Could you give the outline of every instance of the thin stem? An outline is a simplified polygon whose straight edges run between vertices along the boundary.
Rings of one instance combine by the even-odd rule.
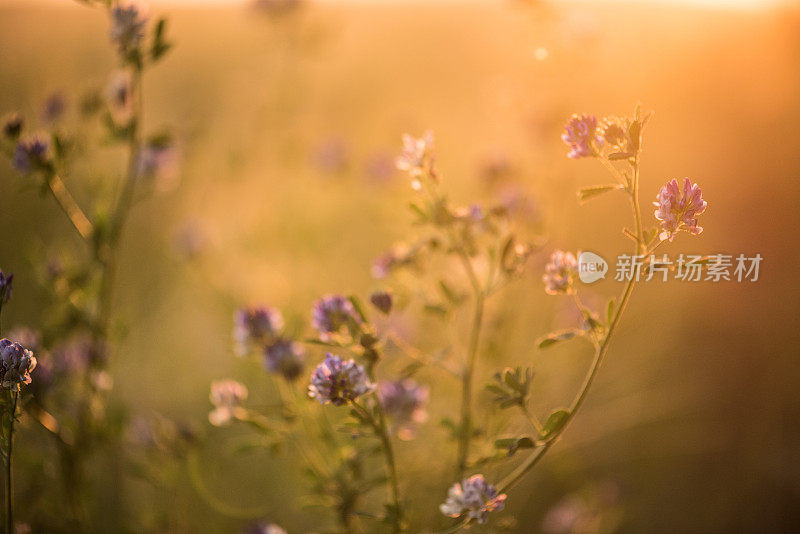
[[[391,498],[395,509],[393,517],[394,521],[393,528],[393,532],[402,532],[402,510],[400,502],[399,484],[394,453],[389,433],[383,408],[379,400],[377,400],[376,405],[378,417],[377,421],[366,409],[355,401],[352,401],[352,405],[366,421],[368,421],[381,441],[386,463],[387,477],[391,493]]]
[[[633,165],[633,181],[631,195],[631,200],[633,207],[638,242],[637,247],[637,253],[641,252],[644,247],[645,247],[641,213],[639,202],[639,154],[635,155]]]
[[[50,192],[74,227],[84,240],[89,240],[92,235],[93,229],[93,225],[68,190],[63,181],[58,174],[52,173],[47,181]]]
[[[627,189],[631,185],[629,185],[628,181],[612,163],[606,159],[602,155],[598,155],[598,158],[601,162],[612,174],[620,183],[623,186]]]
[[[609,327],[608,333],[596,351],[594,359],[581,387],[577,395],[570,406],[565,422],[557,432],[550,436],[545,444],[534,452],[516,469],[499,484],[499,491],[505,491],[514,486],[526,473],[531,470],[557,440],[583,403],[600,367],[609,347],[611,338],[628,303],[636,280],[631,278],[626,285],[616,313]]]
[[[6,533],[14,533],[13,508],[13,471],[12,467],[13,449],[13,436],[19,391],[15,390],[11,393],[13,398],[8,431],[8,444],[6,456],[5,499],[6,523]]]
[[[519,404],[522,411],[534,428],[539,435],[541,435],[543,431],[543,426],[537,417],[528,409],[527,405],[524,402]]]
[[[462,381],[461,417],[457,461],[457,478],[461,477],[466,470],[472,431],[471,403],[472,391],[472,384],[483,319],[484,307],[484,296],[482,291],[478,290],[475,295],[475,306],[470,333],[466,366]]]

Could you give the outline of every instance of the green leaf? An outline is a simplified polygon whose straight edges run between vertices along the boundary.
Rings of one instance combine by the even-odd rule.
[[[157,23],[154,30],[153,43],[151,49],[151,56],[153,61],[159,60],[172,46],[170,43],[166,42],[164,36],[166,28],[167,19],[160,18]]]
[[[615,190],[622,189],[622,186],[619,184],[608,184],[606,185],[602,185],[594,186],[583,188],[578,191],[578,198],[580,202],[584,202],[602,194]]]
[[[507,455],[511,456],[517,452],[517,450],[521,449],[534,448],[536,445],[534,439],[526,435],[526,436],[496,439],[494,443],[495,448],[507,450]]]
[[[419,217],[418,223],[425,222],[429,220],[429,216],[418,204],[414,203],[410,203],[409,206],[412,211]]]
[[[541,434],[541,438],[547,438],[560,431],[570,416],[570,412],[565,409],[558,409],[550,414],[543,427]]]
[[[347,298],[351,303],[363,323],[367,323],[369,322],[365,313],[362,305],[360,300],[357,296],[351,295]]]
[[[611,324],[614,311],[616,302],[614,298],[611,298],[608,303],[607,310],[607,323],[610,327]]]
[[[580,333],[572,328],[571,330],[567,330],[558,332],[554,332],[538,340],[538,348],[543,349],[549,347],[557,343],[571,339]]]

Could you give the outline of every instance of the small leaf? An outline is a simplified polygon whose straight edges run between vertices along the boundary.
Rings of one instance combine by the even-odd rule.
[[[611,324],[616,302],[614,298],[613,298],[609,300],[607,308],[607,324]]]
[[[606,185],[602,185],[594,186],[583,188],[578,191],[578,198],[580,202],[584,202],[590,199],[610,191],[622,189],[622,186],[618,184],[608,184]]]
[[[633,157],[633,154],[626,152],[619,152],[617,153],[609,154],[607,157],[608,160],[613,161],[624,160]]]
[[[360,299],[352,294],[348,298],[362,322],[367,323],[369,322],[365,313],[362,305]]]
[[[567,421],[570,415],[569,411],[565,409],[560,409],[551,413],[544,425],[541,434],[541,438],[546,438],[560,431],[561,429]]]
[[[579,332],[575,330],[564,330],[566,331],[555,332],[548,335],[538,341],[538,348],[543,349],[549,347],[559,342],[571,339],[576,336]]]

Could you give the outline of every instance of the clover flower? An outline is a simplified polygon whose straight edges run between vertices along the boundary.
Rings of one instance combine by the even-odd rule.
[[[9,301],[11,297],[13,288],[12,286],[13,278],[13,273],[6,275],[0,269],[0,306],[5,303]]]
[[[19,391],[22,385],[31,384],[31,379],[30,372],[36,368],[37,361],[32,352],[19,344],[4,338],[0,342],[0,379],[3,388]]]
[[[217,426],[222,426],[227,424],[236,417],[241,405],[248,398],[248,390],[242,383],[227,378],[226,380],[212,382],[209,399],[216,408],[209,413],[209,420],[212,425]]]
[[[633,145],[629,134],[630,120],[617,117],[608,117],[603,120],[599,134],[603,144],[611,153],[622,154],[633,156]]]
[[[316,399],[322,404],[331,403],[338,406],[354,399],[374,389],[374,385],[370,381],[364,368],[351,359],[343,361],[340,357],[327,352],[325,360],[316,367],[312,374],[309,390],[309,396]]]
[[[377,393],[385,413],[392,419],[397,433],[400,438],[406,440],[412,439],[416,433],[416,424],[426,422],[428,415],[424,407],[428,401],[429,391],[428,387],[418,385],[415,381],[407,378],[399,381],[385,381],[378,384]]]
[[[111,27],[109,35],[111,40],[117,47],[118,51],[121,56],[126,57],[137,50],[144,36],[144,31],[148,18],[141,7],[135,3],[124,3],[120,2],[112,8],[110,12],[111,18]]]
[[[313,328],[319,332],[319,337],[324,341],[329,341],[333,339],[334,335],[340,333],[343,328],[352,329],[362,322],[360,317],[351,301],[342,295],[326,295],[313,304],[311,323]]]
[[[3,118],[2,127],[3,136],[13,141],[17,139],[22,131],[23,123],[22,117],[16,113],[11,113]]]
[[[111,118],[118,124],[123,125],[129,123],[133,116],[134,110],[133,77],[131,72],[126,69],[118,69],[112,73],[110,80],[106,89],[106,101]]]
[[[695,235],[700,234],[704,229],[697,225],[697,216],[706,211],[707,203],[702,197],[702,190],[687,177],[684,182],[682,195],[677,179],[674,179],[662,187],[657,197],[657,201],[652,204],[656,207],[654,214],[659,221],[662,231],[659,236],[661,240],[669,239],[673,241],[678,231],[683,230]]]
[[[283,317],[279,310],[266,306],[260,307],[244,308],[236,311],[234,315],[234,327],[233,334],[235,345],[235,350],[238,355],[243,356],[273,342],[277,337],[284,324]]]
[[[12,164],[17,171],[23,174],[29,174],[34,171],[39,170],[45,167],[49,164],[50,156],[50,145],[48,140],[42,134],[37,134],[18,141],[12,159]]]
[[[301,344],[292,340],[284,338],[279,338],[267,346],[264,351],[264,363],[267,370],[273,373],[281,374],[285,378],[290,381],[296,379],[302,371],[305,358],[305,354]]]
[[[557,250],[552,253],[549,263],[545,266],[545,273],[542,278],[545,285],[545,292],[552,295],[569,292],[573,284],[574,276],[577,271],[577,261],[575,256],[570,252],[565,252],[561,250]]]
[[[563,142],[570,146],[571,150],[568,154],[569,158],[577,159],[584,157],[590,157],[596,155],[596,145],[602,144],[602,139],[596,134],[597,126],[597,118],[592,115],[580,115],[574,114],[568,123],[565,128],[565,132],[561,137]]]
[[[499,494],[496,488],[485,481],[483,475],[478,474],[455,484],[449,489],[447,500],[440,506],[440,510],[443,514],[454,518],[459,517],[465,513],[471,519],[475,519],[482,524],[486,523],[489,512],[503,510],[506,498],[506,494]]]
[[[403,144],[403,149],[400,156],[396,160],[396,166],[399,170],[408,172],[413,179],[412,186],[415,190],[421,189],[420,177],[427,173],[432,174],[434,137],[432,131],[428,131],[420,138],[415,138],[405,133],[402,138]]]

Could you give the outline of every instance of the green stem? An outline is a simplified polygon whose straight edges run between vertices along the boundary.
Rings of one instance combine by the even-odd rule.
[[[6,532],[10,534],[14,532],[13,510],[13,471],[12,467],[13,449],[13,441],[14,425],[16,414],[19,391],[15,390],[12,393],[12,410],[10,416],[8,435],[8,444],[6,456],[5,499],[6,523]]]
[[[77,203],[58,174],[54,173],[47,179],[47,184],[52,195],[76,230],[84,240],[88,240],[92,237],[93,226],[83,211]]]
[[[634,159],[633,168],[633,181],[631,195],[631,200],[633,207],[638,243],[637,244],[637,254],[640,253],[645,246],[643,229],[642,224],[642,220],[639,202],[639,155],[637,154]]]
[[[468,347],[467,362],[462,381],[461,414],[457,461],[457,478],[461,478],[466,470],[472,433],[472,418],[471,414],[472,388],[473,377],[476,363],[484,311],[484,294],[479,288],[475,295],[475,308],[473,316]]]

